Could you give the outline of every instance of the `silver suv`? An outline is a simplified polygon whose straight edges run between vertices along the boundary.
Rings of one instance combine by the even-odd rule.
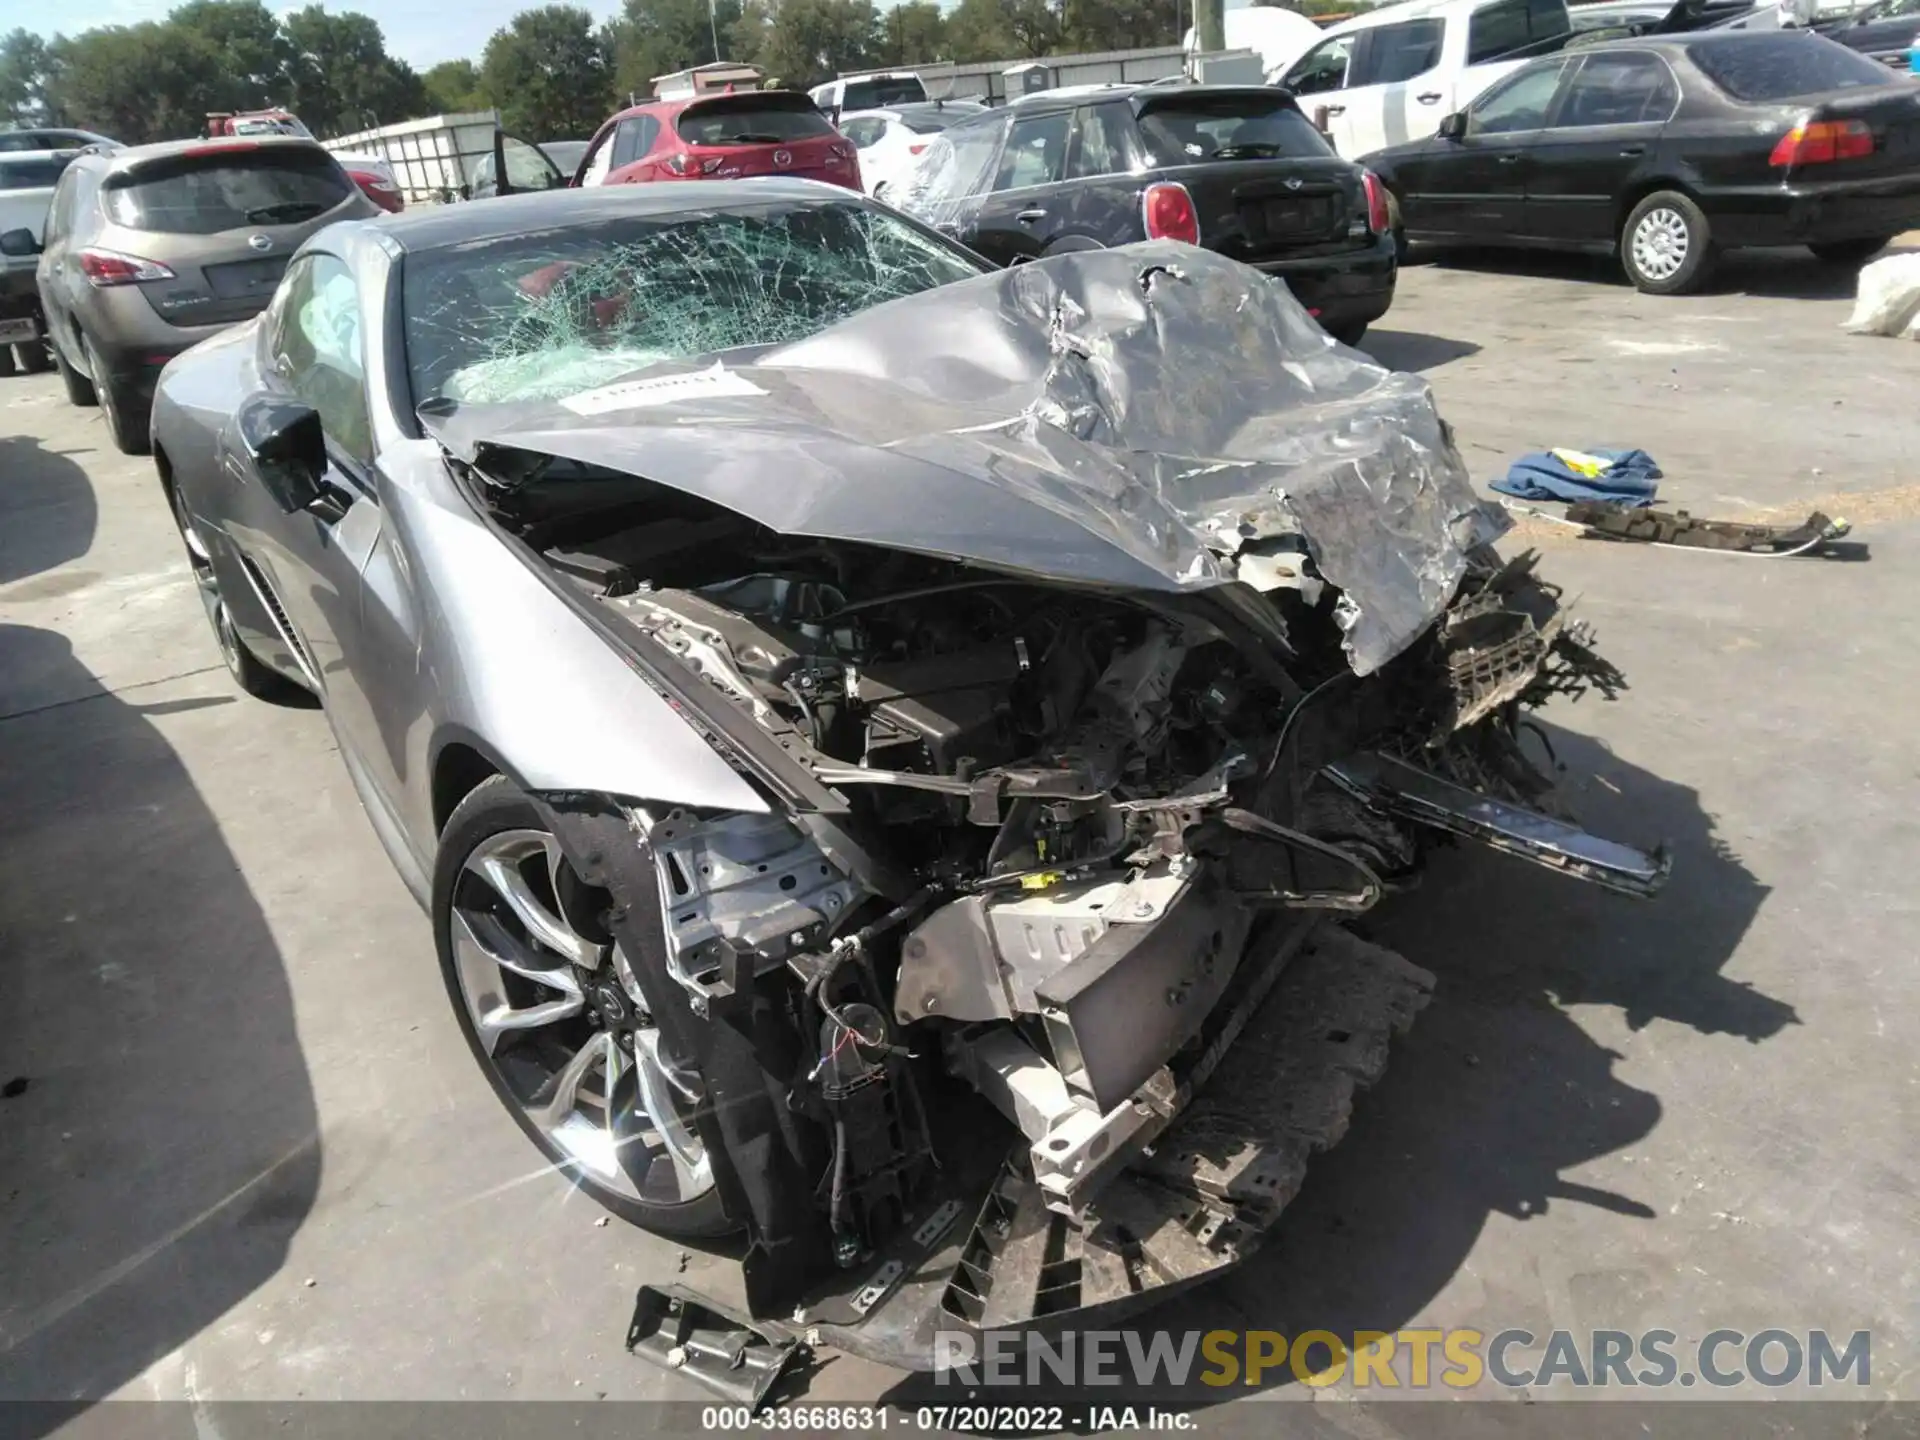
[[[159,371],[175,355],[266,308],[293,252],[311,234],[337,220],[380,215],[329,152],[307,139],[265,137],[171,142],[80,155],[62,174],[47,215],[43,248],[23,229],[0,234],[0,254],[39,254],[36,279],[53,355],[71,402],[101,405],[115,444],[127,454],[146,454],[152,390]]]

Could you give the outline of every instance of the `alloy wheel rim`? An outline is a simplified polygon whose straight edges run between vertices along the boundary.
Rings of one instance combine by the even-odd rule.
[[[1633,258],[1637,269],[1651,280],[1669,280],[1685,263],[1690,245],[1689,227],[1684,217],[1669,207],[1660,207],[1648,212],[1635,229],[1632,241]]]
[[[552,835],[536,829],[507,830],[482,841],[466,858],[452,897],[449,919],[456,978],[479,1046],[501,1087],[562,1159],[561,1164],[625,1198],[655,1204],[684,1204],[713,1188],[711,1164],[687,1116],[688,1103],[660,1057],[658,1029],[651,1025],[628,963],[616,944],[584,935],[568,917],[562,895],[582,888]]]

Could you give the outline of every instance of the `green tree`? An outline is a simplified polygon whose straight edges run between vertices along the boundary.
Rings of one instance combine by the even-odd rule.
[[[376,21],[360,13],[329,13],[317,3],[284,17],[283,28],[291,53],[288,67],[290,107],[317,136],[331,137],[431,113],[425,86],[418,73],[386,53],[382,31]]]
[[[946,20],[938,5],[928,0],[910,0],[881,13],[881,38],[878,58],[895,65],[917,65],[937,62],[947,55]]]
[[[522,12],[487,42],[480,70],[481,89],[501,114],[503,127],[533,141],[590,135],[606,117],[612,105],[612,71],[590,12],[582,8],[557,4]]]
[[[0,40],[0,119],[25,124],[49,120],[47,91],[52,74],[52,63],[47,42],[40,36],[24,29],[16,29]]]
[[[707,0],[625,0],[622,14],[607,26],[604,42],[613,60],[613,89],[622,104],[630,93],[643,99],[651,94],[654,77],[718,60],[753,61],[759,50],[759,36],[769,22],[764,0],[756,0],[752,18],[743,17],[741,0],[716,0],[710,12]]]
[[[479,72],[474,62],[465,58],[440,63],[429,69],[422,78],[430,111],[434,114],[449,114],[464,113],[489,108],[482,94]]]
[[[259,0],[192,0],[169,13],[164,25],[204,39],[215,59],[217,70],[206,80],[210,108],[240,110],[286,103],[292,49],[278,20]]]
[[[833,78],[837,74],[866,67],[884,54],[879,17],[870,0],[779,0],[752,61],[789,88],[803,89]]]
[[[946,41],[951,58],[961,64],[1008,58],[1020,52],[1009,24],[1003,0],[962,0],[946,17]]]
[[[50,108],[71,124],[104,133],[128,144],[199,134],[209,109],[217,109],[223,93],[218,49],[201,34],[163,22],[145,22],[135,26],[102,27],[71,38],[58,38],[48,47],[54,70],[49,89]]]

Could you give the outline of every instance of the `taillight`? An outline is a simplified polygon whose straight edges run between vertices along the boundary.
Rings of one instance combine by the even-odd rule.
[[[668,155],[663,167],[671,174],[680,178],[697,178],[717,172],[725,162],[725,156],[700,157],[685,151]]]
[[[1198,217],[1192,198],[1184,185],[1171,182],[1160,182],[1148,186],[1143,193],[1142,204],[1145,232],[1150,239],[1170,239],[1197,245],[1200,239]]]
[[[1789,131],[1775,146],[1770,157],[1770,166],[1784,167],[1823,163],[1869,156],[1874,152],[1875,144],[1870,126],[1859,120],[1802,122]]]
[[[157,262],[104,249],[87,248],[80,251],[78,257],[82,272],[88,282],[95,287],[108,287],[154,280],[174,279],[174,272]]]
[[[1376,175],[1369,171],[1362,171],[1367,200],[1369,229],[1376,235],[1387,233],[1391,227],[1390,214],[1385,187]]]
[[[916,156],[922,153],[928,148],[926,143],[919,143],[909,145],[909,153]]]

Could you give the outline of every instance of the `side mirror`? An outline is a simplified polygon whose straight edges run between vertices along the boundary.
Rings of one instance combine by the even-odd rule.
[[[327,459],[320,417],[312,407],[297,401],[268,396],[257,396],[241,405],[237,418],[240,439],[263,486],[285,512],[291,514],[308,508],[323,496]]]
[[[0,254],[15,258],[25,258],[38,255],[42,248],[29,228],[20,227],[0,232]]]
[[[1468,126],[1468,115],[1464,112],[1455,112],[1443,118],[1437,132],[1440,138],[1457,141],[1466,137]]]

